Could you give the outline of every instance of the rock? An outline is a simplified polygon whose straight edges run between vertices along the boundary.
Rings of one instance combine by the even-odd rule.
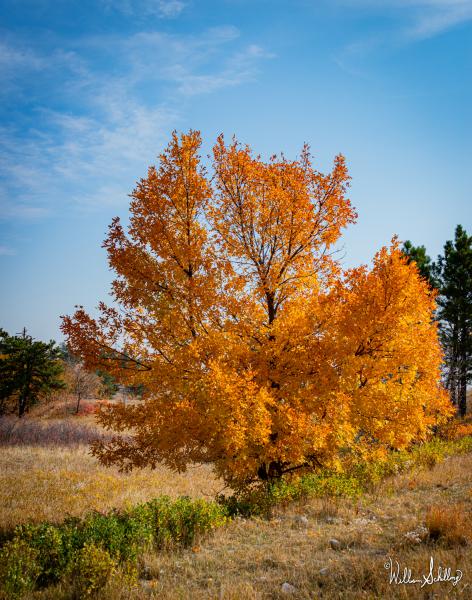
[[[329,540],[329,546],[334,550],[341,550],[342,546],[341,542],[338,540],[334,538],[333,538]]]
[[[292,594],[296,593],[297,589],[291,584],[287,582],[284,582],[281,587],[281,589],[282,593],[287,594]]]
[[[329,571],[329,569],[328,567],[324,567],[319,570],[319,574],[322,576],[324,576],[328,575]]]
[[[306,516],[302,515],[296,515],[294,518],[294,522],[300,526],[304,527],[308,527],[309,523],[309,522]]]

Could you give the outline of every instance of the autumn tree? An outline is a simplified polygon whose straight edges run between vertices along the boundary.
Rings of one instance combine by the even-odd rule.
[[[115,306],[99,305],[100,316],[92,319],[81,306],[72,317],[64,317],[62,327],[72,351],[81,357],[86,367],[106,371],[123,385],[142,386],[143,402],[130,406],[110,405],[98,414],[102,425],[119,433],[112,440],[95,444],[93,451],[104,464],[116,464],[125,469],[162,463],[181,471],[191,463],[209,463],[234,488],[334,464],[340,452],[356,444],[373,453],[388,447],[400,448],[426,436],[430,428],[448,413],[448,401],[439,384],[440,350],[432,317],[434,294],[395,243],[377,253],[372,269],[364,267],[343,272],[331,252],[343,229],[357,217],[346,195],[349,178],[343,156],[336,157],[332,171],[325,175],[315,169],[307,145],[295,161],[276,155],[266,161],[234,140],[228,145],[221,135],[214,146],[211,178],[199,158],[200,134],[192,131],[184,135],[173,134],[171,142],[132,194],[130,223],[126,231],[117,217],[112,222],[105,243],[110,266],[118,274],[112,285]],[[119,436],[124,429],[134,435]]]
[[[76,403],[75,413],[79,414],[81,400],[91,396],[97,396],[101,394],[103,386],[100,377],[94,372],[87,370],[82,362],[74,360],[67,360],[65,366],[64,378],[69,392],[74,395]]]

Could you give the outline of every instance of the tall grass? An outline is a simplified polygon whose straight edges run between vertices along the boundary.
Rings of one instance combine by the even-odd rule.
[[[97,439],[107,439],[111,437],[111,434],[98,430],[98,429],[71,419],[54,421],[49,423],[43,423],[37,420],[32,420],[24,419],[20,420],[15,417],[3,416],[0,420],[0,446],[57,446],[86,445]]]

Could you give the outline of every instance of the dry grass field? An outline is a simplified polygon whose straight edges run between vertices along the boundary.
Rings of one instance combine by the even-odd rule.
[[[161,600],[263,600],[288,598],[307,599],[425,599],[472,598],[472,556],[470,552],[472,504],[471,483],[472,455],[451,458],[429,470],[410,475],[401,475],[386,482],[372,495],[366,496],[360,502],[315,500],[292,506],[268,521],[260,519],[239,519],[190,550],[147,556],[145,560],[148,577],[131,591],[113,583],[98,596],[104,600],[122,599],[141,600],[152,598]],[[463,575],[455,587],[452,580],[432,583],[390,583],[390,569],[384,568],[390,556],[395,569],[398,560],[402,576],[404,568],[411,569],[411,579],[421,579],[429,575],[431,557],[434,562],[433,573],[436,578],[440,567],[443,574],[448,567],[454,577],[459,569]],[[67,593],[60,586],[30,596],[44,600],[67,600]],[[434,519],[437,541],[425,540],[422,526]]]
[[[372,493],[359,500],[314,499],[279,510],[271,520],[239,518],[190,549],[145,556],[146,579],[131,589],[113,581],[98,598],[140,600],[151,598],[169,600],[256,600],[284,598],[382,599],[399,598],[427,599],[472,598],[472,478],[472,454],[449,457],[432,468],[400,475],[385,481]],[[179,476],[164,469],[140,471],[127,475],[99,466],[84,444],[64,445],[23,445],[0,447],[0,528],[28,521],[60,521],[68,514],[80,516],[91,510],[103,510],[137,503],[162,494],[212,498],[223,487],[207,468],[199,467]],[[44,600],[67,600],[68,592],[59,585],[27,596]],[[417,583],[390,582],[391,570],[385,566],[390,558],[394,572],[398,565],[402,578],[406,569],[411,569],[410,580],[419,579]],[[448,581],[423,582],[431,568],[433,559],[433,575]],[[453,585],[457,569],[463,573],[460,581]]]
[[[203,466],[197,466],[182,474],[176,474],[165,468],[121,473],[115,468],[102,467],[89,453],[88,440],[103,433],[95,423],[93,415],[76,416],[66,412],[60,403],[55,406],[38,407],[29,418],[20,421],[13,419],[11,423],[0,426],[0,437],[6,438],[5,431],[9,433],[10,442],[0,447],[0,530],[22,522],[62,521],[65,516],[82,516],[91,510],[104,511],[146,501],[159,495],[213,498],[222,489],[223,484],[212,476],[210,468]]]
[[[472,455],[449,458],[429,471],[399,476],[387,482],[373,495],[367,496],[361,502],[315,500],[292,506],[272,520],[237,520],[191,551],[147,557],[150,581],[142,584],[143,589],[134,593],[131,598],[188,599],[260,600],[291,597],[300,599],[335,598],[339,600],[401,598],[427,599],[472,598],[472,557],[470,550],[472,527],[472,490],[471,485]],[[435,576],[439,567],[462,571],[463,575],[455,587],[451,581],[421,584],[389,584],[390,570],[384,567],[389,558],[400,563],[401,571],[406,567],[411,569],[413,579],[428,575],[432,556]],[[438,538],[434,542],[423,539],[422,526],[434,517]],[[284,582],[296,588],[292,593],[283,591]],[[110,591],[109,598],[119,597],[117,589]]]
[[[20,522],[61,521],[67,515],[80,516],[91,510],[103,511],[145,501],[160,495],[202,497],[214,497],[223,485],[213,478],[209,469],[203,466],[193,468],[184,474],[175,474],[166,469],[136,471],[129,474],[119,473],[117,469],[100,466],[88,452],[88,446],[78,445],[74,447],[59,447],[21,446],[0,448],[0,528],[5,528]]]

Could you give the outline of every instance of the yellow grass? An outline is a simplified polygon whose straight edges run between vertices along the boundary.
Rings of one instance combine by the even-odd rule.
[[[340,501],[330,515],[326,508],[326,501],[316,500],[293,506],[272,521],[239,520],[225,530],[218,531],[212,539],[201,545],[199,552],[185,552],[178,556],[165,555],[149,557],[148,561],[156,586],[154,597],[159,599],[190,598],[197,600],[207,598],[227,600],[249,598],[256,600],[288,597],[281,592],[283,582],[291,583],[298,591],[291,597],[308,599],[321,598],[358,599],[411,598],[440,598],[472,598],[472,557],[469,549],[460,542],[448,547],[427,540],[418,544],[409,542],[405,534],[424,523],[431,503],[440,504],[449,503],[452,512],[462,511],[464,521],[469,518],[472,505],[470,473],[472,468],[472,455],[450,458],[433,469],[415,475],[418,485],[412,490],[405,489],[403,478],[393,479],[374,496],[369,496],[360,502]],[[428,574],[431,555],[436,564],[462,570],[465,576],[456,587],[444,582],[426,586],[389,584],[388,570],[384,566],[388,556],[409,567],[415,575]],[[334,537],[341,542],[341,550],[332,550],[328,541]],[[308,517],[308,527],[302,526],[296,518],[300,513]],[[319,574],[323,568],[328,568],[327,574]]]
[[[271,600],[281,598],[355,600],[472,598],[471,514],[472,510],[471,454],[450,458],[430,469],[401,474],[385,482],[372,494],[359,501],[319,499],[292,505],[269,521],[258,519],[237,519],[191,549],[178,552],[154,554],[144,557],[149,580],[143,580],[131,591],[115,581],[99,595],[102,600],[142,600],[149,598],[164,600]],[[162,468],[123,474],[114,469],[101,467],[84,446],[74,448],[21,446],[0,448],[0,527],[10,527],[19,522],[48,520],[61,521],[67,514],[81,515],[90,510],[103,510],[140,502],[162,494],[212,498],[223,487],[207,467],[198,467],[179,475]],[[389,572],[384,566],[389,557],[404,567],[411,568],[413,578],[428,574],[432,556],[436,567],[450,567],[454,575],[458,568],[463,572],[463,579],[454,587],[451,582],[439,582],[429,585],[389,583]],[[31,595],[30,600],[70,600],[70,591],[60,585]],[[281,591],[284,583],[292,584],[297,591],[289,596]],[[340,549],[332,549],[329,542],[334,538],[340,542]],[[415,531],[423,531],[415,543]]]
[[[163,467],[153,471],[148,469],[127,474],[119,473],[117,469],[100,466],[95,458],[89,455],[87,446],[67,447],[44,447],[16,446],[0,448],[0,528],[7,528],[21,522],[50,520],[61,521],[67,515],[80,516],[91,510],[103,510],[122,507],[129,503],[135,504],[163,494],[172,496],[187,495],[194,497],[213,497],[223,486],[212,475],[208,467],[196,467],[184,474],[176,474]]]
[[[431,505],[448,506],[467,513],[472,507],[470,472],[472,468],[472,455],[467,455],[448,459],[431,470],[414,474],[416,486],[408,486],[413,476],[399,476],[384,484],[376,495],[366,497],[360,502],[341,501],[330,507],[324,499],[293,505],[270,521],[255,519],[238,519],[193,549],[174,553],[146,556],[149,580],[141,581],[131,593],[120,584],[112,584],[99,596],[103,600],[142,600],[149,598],[164,600],[262,600],[292,598],[309,600],[322,599],[356,600],[413,599],[447,599],[472,597],[472,558],[469,548],[459,543],[447,546],[426,539],[420,543],[410,542],[404,534],[424,524]],[[465,574],[455,588],[451,582],[439,582],[426,586],[389,583],[389,570],[384,567],[388,557],[411,569],[413,578],[428,574],[432,556],[436,573],[438,566],[451,568],[453,574],[459,569]],[[44,600],[67,600],[69,590],[58,587],[33,596]],[[291,583],[297,590],[289,596],[281,591],[283,583]],[[328,541],[334,537],[341,542],[341,550],[332,550]],[[307,516],[308,524],[303,524],[297,518],[301,515]]]

